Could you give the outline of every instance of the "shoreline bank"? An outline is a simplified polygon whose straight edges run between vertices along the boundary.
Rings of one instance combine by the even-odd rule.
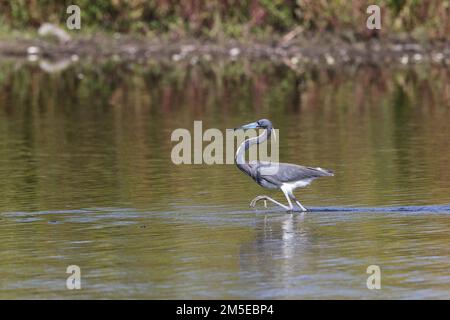
[[[66,42],[60,42],[50,39],[0,39],[0,57],[6,57],[27,58],[31,60],[45,59],[49,60],[72,59],[112,60],[135,62],[142,62],[150,59],[172,61],[188,61],[194,63],[200,60],[231,59],[246,58],[251,60],[256,59],[267,59],[277,62],[281,62],[294,69],[309,65],[356,65],[363,64],[384,65],[399,64],[403,65],[423,63],[450,65],[450,42],[442,41],[421,42],[413,40],[375,40],[348,42],[335,37],[310,38],[295,39],[290,41],[258,40],[247,41],[230,39],[223,41],[206,41],[190,38],[175,41],[134,37],[123,35],[117,36],[96,35],[92,36],[76,38]]]

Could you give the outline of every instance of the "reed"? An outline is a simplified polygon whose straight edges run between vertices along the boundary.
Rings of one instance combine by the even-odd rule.
[[[326,1],[322,0],[217,0],[210,1],[190,0],[183,1],[167,0],[99,0],[95,1],[83,0],[74,1],[34,0],[0,0],[0,28],[4,30],[34,30],[44,22],[63,24],[67,18],[66,7],[71,4],[78,4],[82,10],[82,32],[93,31],[132,33],[140,33],[148,35],[157,35],[166,34],[178,36],[194,36],[211,38],[230,37],[265,36],[281,34],[300,28],[302,31],[315,33],[328,32],[369,38],[375,34],[365,28],[366,8],[374,1],[362,0],[349,1],[345,0]],[[407,35],[420,38],[444,39],[450,31],[450,5],[448,1],[430,0],[376,0],[382,11],[382,29],[377,36]]]

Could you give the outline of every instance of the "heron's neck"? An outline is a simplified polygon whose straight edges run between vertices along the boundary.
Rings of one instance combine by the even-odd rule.
[[[245,152],[249,149],[251,145],[258,144],[262,143],[267,140],[268,136],[268,131],[266,128],[263,133],[260,135],[256,137],[250,138],[244,141],[239,147],[236,153],[235,159],[236,163],[236,165],[240,168],[243,166],[248,165],[245,161]]]

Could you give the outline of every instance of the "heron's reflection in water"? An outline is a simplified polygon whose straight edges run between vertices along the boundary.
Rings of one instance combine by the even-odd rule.
[[[257,282],[262,286],[270,284],[270,288],[275,289],[295,289],[302,285],[302,281],[308,278],[317,271],[316,260],[314,257],[318,247],[315,241],[314,228],[309,222],[305,214],[287,214],[283,215],[272,216],[268,215],[260,219],[257,223],[257,233],[254,241],[241,246],[240,253],[240,265],[241,277],[248,281]]]

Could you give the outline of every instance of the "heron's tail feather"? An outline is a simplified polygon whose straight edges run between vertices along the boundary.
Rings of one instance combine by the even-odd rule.
[[[334,172],[333,170],[325,169],[318,167],[315,169],[318,170],[324,173],[329,176],[334,176]]]

